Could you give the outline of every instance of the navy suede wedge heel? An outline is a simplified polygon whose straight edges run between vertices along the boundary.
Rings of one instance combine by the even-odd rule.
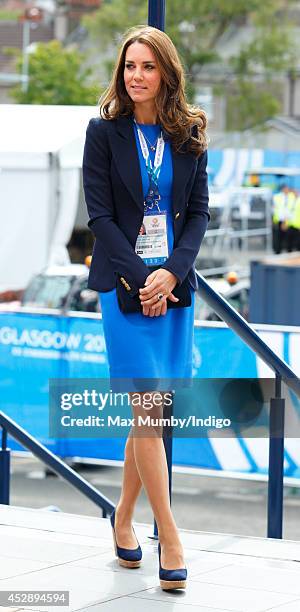
[[[120,565],[124,567],[131,568],[136,568],[140,566],[142,557],[142,551],[139,545],[136,549],[128,549],[119,547],[117,543],[115,529],[115,509],[110,518],[112,528],[114,543],[116,557],[117,557]],[[135,532],[133,528],[134,534]]]
[[[159,542],[158,546],[159,564],[159,570],[160,586],[164,590],[182,589],[186,587],[187,572],[187,568],[172,569],[170,570],[162,568],[161,563],[161,548]]]

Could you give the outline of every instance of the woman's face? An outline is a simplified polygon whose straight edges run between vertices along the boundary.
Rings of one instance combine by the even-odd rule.
[[[159,90],[161,81],[161,77],[157,62],[153,53],[150,48],[146,44],[135,42],[128,47],[125,58],[124,79],[126,90],[131,99],[136,103],[147,102],[154,100]]]

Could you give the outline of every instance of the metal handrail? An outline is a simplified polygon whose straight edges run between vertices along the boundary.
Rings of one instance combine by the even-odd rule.
[[[3,475],[0,481],[0,503],[9,504],[9,451],[6,447],[7,439],[7,432],[29,450],[56,473],[61,476],[100,508],[102,508],[102,514],[105,518],[107,513],[111,514],[115,506],[112,501],[107,498],[85,479],[77,473],[21,427],[9,417],[0,411],[0,425],[2,428],[2,452],[0,448],[0,471]]]
[[[295,393],[300,398],[300,380],[287,364],[279,357],[273,351],[260,337],[257,333],[233,307],[219,294],[212,288],[202,275],[196,272],[198,283],[198,293],[205,301],[220,317],[231,329],[237,333],[241,338],[276,374],[280,376],[284,381]]]
[[[281,395],[281,383],[282,379],[300,398],[300,382],[297,376],[285,362],[277,356],[234,308],[219,294],[214,290],[199,272],[195,271],[198,282],[198,293],[204,300],[220,317],[275,373],[275,380],[274,397],[270,401],[270,424],[269,457],[268,502],[268,537],[275,538],[282,538],[283,500],[283,469],[284,447],[284,416],[285,402]],[[171,498],[172,470],[172,437],[170,436],[164,440],[168,467]],[[158,537],[157,524],[154,520],[154,538]]]
[[[198,292],[206,302],[223,320],[275,373],[275,381],[274,396],[270,401],[269,436],[269,467],[268,490],[268,509],[267,536],[273,538],[282,538],[283,506],[284,438],[285,401],[282,397],[281,382],[283,381],[300,398],[300,380],[287,364],[280,358],[273,351],[259,336],[235,309],[220,295],[215,291],[211,287],[200,274],[196,272],[198,283]]]

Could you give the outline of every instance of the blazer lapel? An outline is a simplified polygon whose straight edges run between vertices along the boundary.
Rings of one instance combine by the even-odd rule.
[[[141,173],[133,123],[131,117],[119,117],[116,121],[116,130],[113,134],[113,138],[114,144],[113,149],[113,153],[119,173],[122,179],[132,196],[139,209],[143,212],[143,204],[144,200]],[[176,214],[180,209],[185,207],[185,196],[184,192],[186,184],[191,174],[193,166],[195,162],[195,157],[189,153],[179,153],[175,152],[171,149],[173,169],[172,202],[173,212]]]
[[[131,118],[125,117],[119,117],[116,121],[116,131],[114,135],[115,139],[115,147],[113,147],[113,152],[117,167],[122,180],[126,186],[138,207],[142,212],[144,207],[143,203],[144,201],[142,182],[139,160],[135,137],[133,124]]]
[[[180,153],[172,151],[173,173],[172,198],[173,211],[175,215],[180,210],[185,208],[186,201],[185,192],[185,188],[188,181],[191,175],[192,169],[196,161],[194,156],[188,152],[184,153]]]

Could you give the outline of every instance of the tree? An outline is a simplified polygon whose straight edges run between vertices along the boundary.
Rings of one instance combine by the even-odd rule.
[[[272,87],[280,75],[294,69],[296,55],[287,9],[294,4],[294,0],[204,0],[189,0],[185,4],[180,0],[166,0],[166,31],[175,44],[185,68],[187,80],[187,93],[189,101],[193,101],[197,86],[199,75],[210,71],[215,76],[216,90],[230,96],[230,107],[229,122],[233,119],[234,129],[242,129],[273,115],[278,111],[280,104],[277,93],[279,87]],[[91,16],[84,17],[83,23],[103,51],[114,45],[118,44],[125,29],[136,24],[147,23],[147,0],[103,0],[102,7]],[[222,42],[245,24],[250,35],[249,40],[242,43],[236,53],[228,58],[221,58]],[[108,63],[108,79],[111,73],[111,64]],[[257,103],[256,114],[252,114],[256,99]]]
[[[91,82],[92,69],[82,67],[85,57],[76,50],[63,48],[59,41],[54,40],[47,43],[39,43],[34,52],[29,53],[29,82],[27,91],[22,91],[21,85],[16,86],[10,93],[19,103],[28,104],[73,105],[96,105],[100,92],[100,87]],[[18,56],[17,67],[19,74],[22,70],[22,57]]]

